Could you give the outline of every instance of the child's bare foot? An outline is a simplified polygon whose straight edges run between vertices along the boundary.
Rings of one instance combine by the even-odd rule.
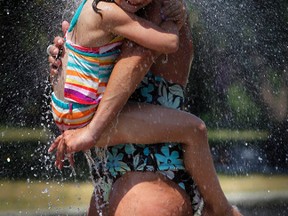
[[[226,212],[225,216],[243,216],[240,212],[238,208],[235,206],[230,206],[228,210]]]
[[[243,216],[240,212],[238,208],[236,206],[232,206],[231,211],[230,209],[231,214],[230,212],[229,215],[234,216]]]

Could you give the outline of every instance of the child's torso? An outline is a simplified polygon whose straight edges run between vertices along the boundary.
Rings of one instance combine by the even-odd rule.
[[[117,58],[120,52],[119,47],[122,44],[123,38],[115,36],[107,38],[109,41],[102,44],[104,40],[100,37],[106,35],[100,30],[89,30],[93,27],[88,23],[84,23],[89,21],[85,13],[90,13],[88,6],[92,8],[89,0],[87,2],[84,0],[75,14],[70,24],[70,27],[66,36],[65,50],[66,50],[64,58],[62,60],[63,69],[58,77],[58,81],[54,86],[54,91],[57,97],[62,100],[75,102],[83,104],[98,104],[105,90],[109,78]],[[81,32],[85,30],[85,25],[87,25],[86,34]],[[96,43],[98,36],[100,43]],[[92,45],[89,39],[96,44]],[[93,34],[97,35],[92,38]],[[96,12],[92,12],[97,16]],[[80,44],[76,43],[78,40]],[[86,38],[82,36],[86,35]]]
[[[111,33],[101,28],[102,17],[105,13],[105,10],[108,10],[109,6],[104,6],[108,4],[112,4],[114,3],[102,2],[101,1],[96,5],[100,9],[97,14],[93,9],[92,4],[93,0],[84,0],[79,7],[71,21],[69,31],[68,29],[67,38],[76,44],[87,47],[99,47],[104,45],[110,42],[116,36]],[[109,10],[114,10],[111,6]]]

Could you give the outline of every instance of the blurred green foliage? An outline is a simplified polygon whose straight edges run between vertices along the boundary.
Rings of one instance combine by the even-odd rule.
[[[186,0],[192,25],[193,38],[195,54],[187,91],[187,109],[203,119],[209,128],[237,130],[246,129],[256,131],[260,130],[269,131],[269,138],[265,144],[264,150],[271,153],[271,158],[280,157],[275,163],[287,165],[288,151],[287,147],[288,133],[288,123],[287,119],[288,111],[288,63],[288,36],[288,2],[284,0],[275,1],[271,0],[262,1],[256,0],[235,1]],[[0,87],[0,124],[9,127],[30,127],[34,128],[45,127],[55,133],[49,108],[49,96],[51,90],[47,80],[48,74],[48,66],[46,49],[56,35],[61,34],[61,21],[65,18],[69,17],[74,1],[63,1],[23,0],[15,1],[0,1],[0,45],[2,53],[0,57],[0,79],[2,83]]]
[[[228,89],[227,95],[228,99],[228,105],[230,108],[231,112],[234,117],[234,124],[239,126],[242,128],[246,128],[257,127],[259,119],[260,119],[260,113],[261,111],[257,104],[252,99],[249,94],[243,86],[235,85],[230,85]]]

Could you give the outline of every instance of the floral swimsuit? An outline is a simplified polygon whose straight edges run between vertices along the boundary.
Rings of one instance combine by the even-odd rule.
[[[203,201],[193,180],[186,171],[184,166],[182,146],[177,143],[163,143],[159,144],[148,145],[130,144],[121,144],[113,147],[109,147],[104,150],[100,148],[95,148],[95,152],[91,151],[86,155],[90,165],[94,183],[95,190],[99,190],[99,194],[103,194],[103,200],[107,203],[112,184],[120,177],[127,172],[132,171],[147,171],[158,172],[164,175],[176,183],[182,188],[183,188],[190,197],[194,212],[200,211],[203,206]],[[184,94],[183,87],[177,84],[169,83],[161,77],[152,75],[152,73],[148,73],[144,78],[129,100],[133,101],[154,104],[176,109],[182,109],[184,101]]]

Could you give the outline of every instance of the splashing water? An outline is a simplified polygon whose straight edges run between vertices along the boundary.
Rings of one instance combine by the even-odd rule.
[[[286,22],[278,3],[287,8],[287,4],[283,1],[274,2],[270,1],[261,2],[257,1],[227,1],[221,0],[213,1],[205,0],[201,1],[187,0],[195,44],[195,58],[188,91],[191,96],[190,105],[192,112],[203,116],[209,127],[239,129],[255,128],[259,130],[270,130],[275,133],[268,136],[272,144],[272,148],[265,144],[256,142],[257,148],[253,150],[253,143],[240,141],[235,149],[221,147],[233,145],[230,141],[220,147],[215,145],[212,149],[219,165],[218,170],[247,175],[252,171],[261,172],[268,173],[287,173],[287,145],[279,145],[288,141],[283,134],[287,133],[287,107],[284,103],[285,99],[283,91],[287,85],[287,33]],[[0,88],[1,123],[7,126],[1,130],[1,143],[7,136],[6,128],[15,127],[29,127],[34,128],[41,127],[43,134],[48,134],[48,140],[53,140],[58,133],[50,114],[49,101],[51,89],[47,80],[48,72],[47,56],[44,55],[47,46],[53,39],[54,35],[60,34],[60,24],[63,19],[69,20],[82,0],[64,1],[53,1],[48,2],[23,0],[2,2],[1,21],[1,41],[0,46],[3,53],[0,57],[1,77],[3,84]],[[86,174],[69,168],[62,172],[57,171],[54,166],[54,156],[46,153],[50,143],[42,140],[31,144],[27,142],[16,141],[10,145],[1,144],[0,148],[3,153],[3,157],[0,174],[2,178],[26,178],[29,186],[33,184],[33,179],[43,179],[47,181],[55,179],[61,184],[67,180],[73,179],[86,178]],[[96,164],[94,154],[101,155],[102,162],[107,164],[107,157],[104,151],[100,153],[98,148],[91,154],[85,154],[90,170]],[[93,182],[95,189],[95,194],[101,194],[101,177],[98,182]],[[49,187],[45,187],[39,192],[45,195],[49,194]],[[273,158],[272,168],[266,164]],[[98,208],[102,209],[98,201],[98,196],[95,196]],[[21,150],[25,146],[26,155]],[[24,136],[30,136],[26,131]]]

